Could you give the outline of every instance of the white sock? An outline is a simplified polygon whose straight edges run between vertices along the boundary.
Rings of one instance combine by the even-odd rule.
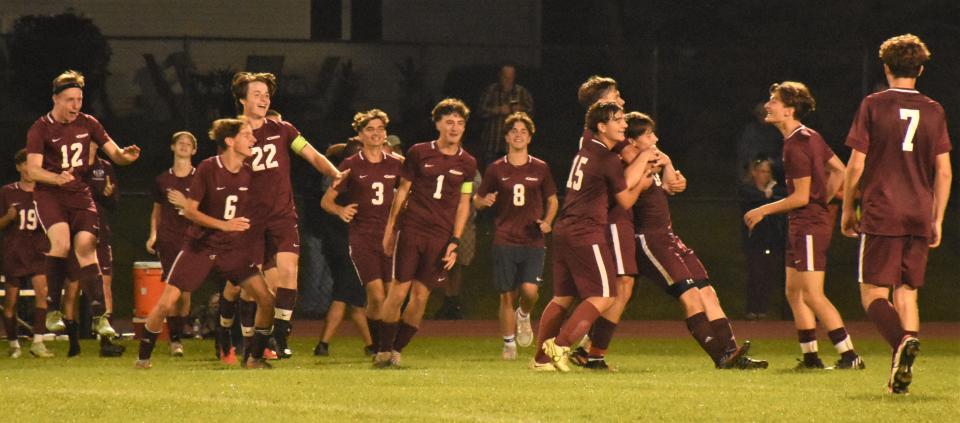
[[[522,319],[526,319],[529,318],[529,313],[524,313],[521,308],[518,308],[517,311],[517,316]]]
[[[43,335],[41,334],[35,334],[33,338],[33,343],[42,343],[43,341]]]
[[[512,336],[504,336],[503,338],[504,344],[508,346],[515,345],[516,345],[515,336],[511,335]]]
[[[9,343],[10,348],[14,348],[15,349],[20,348],[20,346],[19,341],[15,339],[16,340],[12,340],[8,341]]]

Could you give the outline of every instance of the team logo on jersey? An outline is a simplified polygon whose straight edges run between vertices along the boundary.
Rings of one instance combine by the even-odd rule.
[[[367,177],[369,175],[359,175],[359,178],[362,179]]]
[[[218,187],[220,186],[216,187],[217,192],[218,191],[226,189],[225,185],[224,187]]]
[[[105,173],[103,169],[94,169],[93,174],[94,177],[97,178],[103,178]]]
[[[86,133],[82,134],[76,135],[76,138],[79,139],[85,138],[89,136],[89,133]]]
[[[60,138],[54,138],[53,137],[52,142],[55,143],[59,141],[63,138],[62,137]]]
[[[270,140],[279,139],[280,137],[279,135],[275,135],[273,136],[267,137],[266,140]]]
[[[539,179],[538,178],[530,177],[525,177],[525,180],[528,181],[539,181]]]
[[[501,177],[501,181],[506,181],[510,179],[510,177]]]
[[[463,172],[454,169],[450,169],[449,172],[450,173],[456,175],[463,175]]]

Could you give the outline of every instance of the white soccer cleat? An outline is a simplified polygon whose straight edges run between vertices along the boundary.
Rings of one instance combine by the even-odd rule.
[[[181,342],[171,342],[170,345],[170,355],[174,357],[183,357],[184,353],[184,348]]]
[[[395,350],[390,352],[390,356],[389,361],[391,366],[397,367],[400,366],[401,362],[401,353]]]
[[[531,318],[529,314],[525,317],[521,317],[521,312],[520,308],[516,308],[516,336],[517,344],[521,347],[528,347],[533,343],[534,337],[531,322]]]
[[[565,346],[560,346],[555,343],[556,338],[550,338],[545,341],[542,347],[544,352],[551,360],[558,371],[563,372],[570,372],[569,361],[570,348]]]
[[[53,332],[63,332],[66,328],[65,324],[63,320],[63,315],[61,311],[57,310],[53,310],[46,313],[45,325],[48,331]]]
[[[13,359],[17,359],[21,357],[22,355],[22,351],[20,347],[11,347],[8,353],[8,356]]]
[[[539,363],[535,361],[537,360],[532,360],[529,365],[530,369],[536,372],[556,372],[557,368],[551,362],[545,363]]]
[[[51,358],[55,355],[47,349],[44,343],[40,342],[32,343],[32,344],[29,350],[30,354],[38,358]]]
[[[517,360],[517,349],[516,344],[504,344],[502,351],[502,360]]]

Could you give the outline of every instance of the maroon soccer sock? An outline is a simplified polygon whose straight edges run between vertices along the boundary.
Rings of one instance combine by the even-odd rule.
[[[589,353],[589,357],[598,358],[604,357],[617,327],[617,324],[601,316],[594,323],[590,330],[591,347]]]
[[[105,309],[103,287],[102,281],[100,280],[99,267],[95,264],[91,264],[80,268],[77,276],[81,289],[90,301],[91,314],[95,317],[99,317],[105,313]]]
[[[830,331],[829,330],[828,335],[831,341],[844,360],[851,361],[857,357],[857,354],[854,349],[852,341],[844,326]]]
[[[392,349],[402,353],[403,348],[408,345],[418,330],[419,329],[400,320],[395,342],[394,342]]]
[[[253,335],[251,344],[252,348],[252,352],[249,355],[256,359],[262,359],[269,340],[272,337],[273,327],[267,328],[256,328]]]
[[[4,313],[3,317],[3,321],[6,335],[8,341],[13,341],[17,340],[16,323],[16,315],[8,318]]]
[[[220,326],[228,328],[233,326],[233,322],[236,314],[237,306],[237,300],[230,301],[221,295],[219,302],[219,307]]]
[[[918,331],[904,331],[904,335],[908,335],[918,339],[919,335]]]
[[[275,320],[290,321],[292,317],[293,310],[294,310],[297,298],[297,292],[295,289],[283,288],[277,288],[275,306]]]
[[[810,329],[798,329],[798,338],[803,355],[804,362],[809,363],[819,360],[816,333],[816,328]]]
[[[568,347],[583,337],[601,314],[599,310],[591,303],[587,301],[584,301],[579,304],[570,317],[561,327],[555,342],[559,346],[564,346]]]
[[[45,324],[45,320],[47,309],[45,308],[34,308],[33,325],[33,329],[34,335],[40,335],[45,334],[47,330]]]
[[[888,343],[892,349],[896,349],[905,334],[905,332],[901,325],[900,318],[896,310],[888,300],[884,299],[876,299],[867,308],[867,314],[882,336]]]
[[[50,307],[54,309],[60,309],[61,305],[62,288],[66,278],[67,266],[67,259],[58,257],[46,256],[44,265],[48,286],[48,295]]]
[[[378,342],[378,352],[390,352],[393,348],[399,328],[400,322],[387,322],[383,321],[380,326],[380,330]]]
[[[737,344],[736,339],[733,333],[732,327],[729,321],[725,316],[721,318],[710,321],[710,325],[714,333],[719,339],[726,350],[727,351],[733,351],[737,349]]]
[[[145,328],[143,336],[140,341],[139,348],[138,358],[141,360],[149,360],[151,356],[157,340],[160,334],[161,333],[155,333]]]
[[[257,310],[257,306],[256,302],[243,300],[241,299],[239,302],[239,311],[241,327],[248,328],[253,328],[255,320]]]
[[[685,319],[688,330],[695,340],[714,362],[715,364],[719,364],[725,352],[725,346],[721,339],[715,334],[709,321],[704,312],[700,312]]]
[[[551,301],[544,310],[539,321],[536,344],[536,352],[535,359],[537,363],[546,363],[550,362],[550,358],[545,355],[542,349],[543,342],[547,339],[556,337],[559,332],[565,316],[566,312],[565,308]]]
[[[180,342],[183,333],[183,329],[184,319],[179,316],[168,316],[167,321],[169,332],[170,342]]]
[[[379,341],[379,336],[380,326],[382,321],[378,319],[371,319],[367,318],[367,323],[372,342],[373,345],[377,345]]]

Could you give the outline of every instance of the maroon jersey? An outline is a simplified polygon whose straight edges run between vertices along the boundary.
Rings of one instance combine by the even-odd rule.
[[[951,150],[944,111],[939,103],[914,90],[890,89],[864,98],[854,120],[845,145],[866,154],[865,165],[860,184],[861,196],[861,231],[870,234],[892,236],[931,236],[933,205],[933,191],[936,157]]]
[[[238,217],[250,217],[253,199],[250,194],[253,171],[245,162],[236,174],[226,170],[218,155],[204,160],[197,166],[195,176],[186,194],[188,198],[199,202],[198,211],[217,219],[228,220]],[[197,250],[203,248],[216,252],[224,252],[232,250],[245,250],[251,246],[245,244],[245,232],[227,232],[192,224],[188,229],[186,235]]]
[[[336,188],[338,192],[345,195],[341,196],[348,204],[357,203],[357,211],[350,225],[350,232],[355,233],[377,235],[382,236],[395,194],[395,190],[403,171],[403,162],[396,156],[381,152],[381,161],[376,163],[370,162],[362,150],[342,161],[340,171],[351,171],[346,177]]]
[[[103,208],[109,210],[113,210],[116,206],[119,195],[119,188],[114,167],[111,162],[97,156],[88,173],[86,180],[92,192],[93,198],[98,207],[98,211]],[[110,196],[105,196],[104,191],[108,182],[113,185],[113,190]]]
[[[17,216],[3,231],[3,248],[6,253],[23,250],[33,250],[46,251],[49,245],[46,235],[41,226],[34,207],[33,192],[23,190],[19,182],[3,185],[0,189],[0,213],[6,214],[11,207],[16,208]],[[9,271],[13,269],[5,269]]]
[[[87,184],[82,180],[89,168],[90,143],[94,142],[101,147],[112,140],[103,127],[94,117],[81,112],[73,122],[65,124],[56,122],[50,113],[39,118],[30,128],[27,135],[27,152],[31,154],[43,154],[43,160],[42,169],[58,174],[64,171],[71,171],[77,179],[59,187],[37,183],[37,189],[44,190],[54,190],[59,189],[76,192],[89,192]]]
[[[810,188],[808,204],[800,208],[792,210],[788,213],[788,223],[795,228],[800,228],[801,232],[818,231],[831,231],[831,224],[827,207],[827,198],[831,193],[826,193],[826,174],[825,165],[834,155],[833,151],[827,145],[819,133],[802,125],[784,139],[783,157],[785,177],[787,184],[788,194],[795,192],[794,179],[810,177]]]
[[[407,205],[402,217],[402,229],[415,231],[422,234],[448,239],[452,234],[456,212],[460,200],[462,184],[472,182],[477,172],[476,159],[462,148],[452,155],[442,154],[436,141],[414,144],[408,151],[404,163],[402,177],[412,182]]]
[[[557,190],[547,163],[530,155],[525,165],[513,166],[505,156],[490,164],[485,171],[482,182],[477,192],[480,197],[492,193],[498,193],[495,205],[497,212],[494,244],[501,245],[539,247],[544,247],[544,237],[537,222],[544,215],[544,201],[549,197],[556,194]]]
[[[296,215],[290,175],[291,171],[290,145],[300,136],[300,132],[288,122],[276,122],[270,119],[265,119],[264,124],[253,132],[257,141],[252,150],[253,154],[247,161],[254,174],[252,189],[256,194],[254,210],[257,220],[271,216],[287,214]]]
[[[555,237],[564,239],[571,245],[579,245],[598,244],[606,242],[606,237],[608,218],[608,205],[612,203],[615,195],[627,188],[622,165],[619,156],[606,147],[603,143],[595,139],[584,141],[580,150],[574,159],[566,185],[567,189],[564,202],[555,225]]]
[[[654,185],[641,193],[633,207],[633,214],[635,229],[635,233],[643,233],[662,232],[671,229],[672,225],[667,193],[663,187],[660,175],[654,175]]]
[[[164,243],[170,242],[177,243],[182,240],[191,222],[183,217],[182,211],[176,207],[167,200],[168,191],[175,190],[186,195],[196,174],[196,168],[191,168],[190,173],[183,177],[178,177],[171,168],[167,171],[162,173],[155,178],[155,183],[152,195],[155,203],[160,205],[161,211],[157,227],[157,243]]]

